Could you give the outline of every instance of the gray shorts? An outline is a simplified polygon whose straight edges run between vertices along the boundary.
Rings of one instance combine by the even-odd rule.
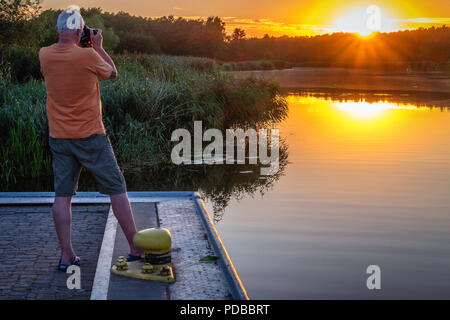
[[[121,194],[126,192],[126,186],[124,177],[118,166],[109,138],[104,134],[95,134],[86,138],[72,139],[65,139],[49,137],[49,143],[53,159],[52,163],[54,175],[54,180],[55,196],[68,197],[76,194],[80,174],[82,166],[92,173],[98,185],[100,193],[111,195]]]

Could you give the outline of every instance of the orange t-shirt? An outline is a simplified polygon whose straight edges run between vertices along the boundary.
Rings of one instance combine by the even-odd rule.
[[[49,122],[50,136],[54,138],[84,138],[94,134],[106,133],[102,120],[100,93],[97,77],[105,80],[110,77],[113,69],[100,56],[93,48],[82,48],[76,45],[60,45],[55,44],[40,49],[39,56],[42,74],[44,75],[47,94],[46,108]]]

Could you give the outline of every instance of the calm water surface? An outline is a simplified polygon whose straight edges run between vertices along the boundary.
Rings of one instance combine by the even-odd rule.
[[[138,174],[129,174],[126,178],[129,190],[201,190],[207,200],[207,205],[214,216],[218,230],[251,298],[257,299],[420,298],[450,298],[450,122],[449,95],[422,94],[413,96],[408,94],[390,95],[334,92],[326,93],[293,91],[288,95],[289,111],[287,119],[277,126],[288,150],[280,149],[280,155],[289,162],[280,166],[278,174],[265,180],[260,179],[258,165],[218,165],[153,167],[152,171]],[[5,191],[52,191],[52,177],[8,186]],[[366,286],[367,275],[366,270],[369,265],[378,265],[381,269],[381,290],[368,290]],[[97,191],[96,184],[90,175],[83,172],[80,181],[80,191]],[[433,108],[422,105],[447,107]]]
[[[225,209],[222,219],[216,225],[251,299],[403,298],[450,298],[450,113],[448,109],[421,107],[413,103],[388,101],[381,96],[369,102],[365,100],[326,99],[319,95],[289,94],[289,118],[278,126],[289,148],[288,164],[283,175],[264,196],[245,196],[240,200],[233,199]],[[366,286],[366,268],[373,264],[381,267],[381,290],[368,290]]]

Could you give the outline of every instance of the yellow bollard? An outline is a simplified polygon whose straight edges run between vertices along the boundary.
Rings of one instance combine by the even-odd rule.
[[[139,248],[144,250],[145,254],[141,260],[128,262],[122,257],[119,257],[116,264],[112,266],[111,271],[116,274],[136,278],[171,283],[175,282],[171,261],[171,234],[169,230],[165,228],[150,228],[139,231],[134,235],[133,240],[134,244]]]

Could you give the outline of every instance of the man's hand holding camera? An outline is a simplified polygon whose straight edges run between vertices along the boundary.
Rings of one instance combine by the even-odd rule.
[[[117,70],[114,64],[114,63],[110,57],[103,48],[103,42],[102,29],[91,29],[89,30],[90,34],[90,43],[92,47],[106,62],[112,66],[113,70],[109,79],[113,79],[117,77]]]
[[[94,29],[96,30],[95,34],[93,29],[90,29],[90,36],[92,47],[97,51],[100,49],[102,49],[103,36],[102,35],[102,29]]]

